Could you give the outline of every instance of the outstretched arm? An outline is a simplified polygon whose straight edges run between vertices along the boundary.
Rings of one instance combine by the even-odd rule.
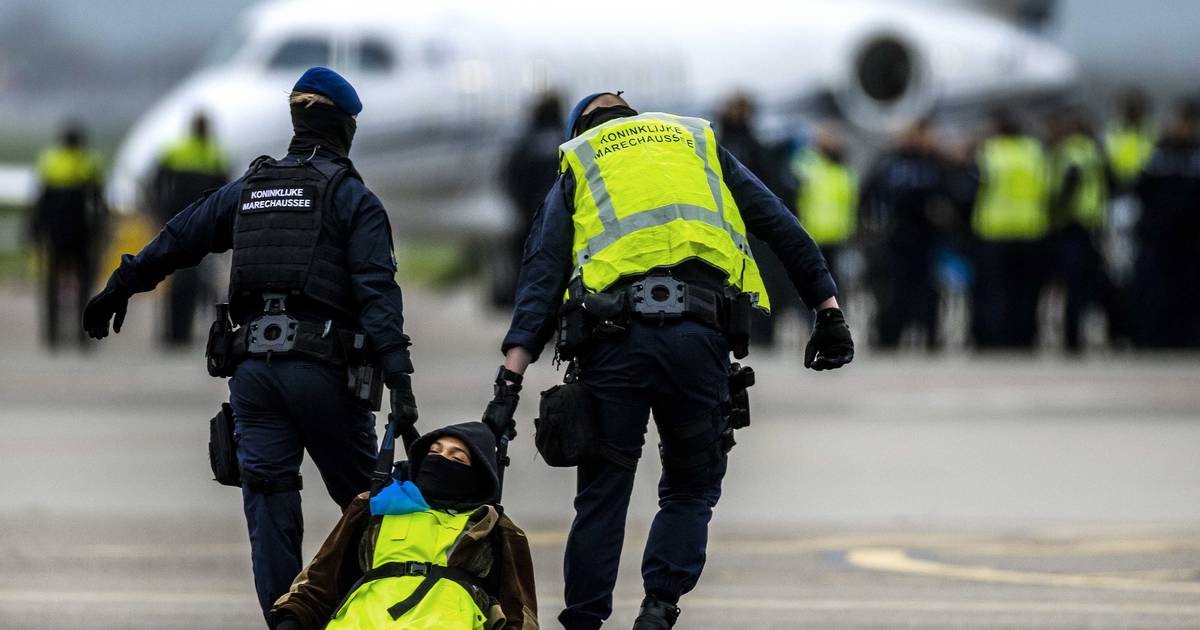
[[[240,180],[207,194],[181,211],[164,226],[157,237],[136,255],[123,254],[120,266],[112,274],[105,288],[89,302],[85,310],[83,326],[89,336],[98,339],[107,337],[110,319],[115,332],[120,332],[129,298],[134,294],[151,290],[167,276],[179,269],[195,266],[208,254],[226,251],[232,247],[233,222],[241,189]]]

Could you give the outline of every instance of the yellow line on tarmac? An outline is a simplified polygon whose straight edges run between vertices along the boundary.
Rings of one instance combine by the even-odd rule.
[[[1200,594],[1200,582],[1171,582],[1105,575],[1044,573],[1003,569],[974,565],[958,565],[914,558],[903,548],[855,548],[847,552],[847,561],[853,566],[870,570],[973,581],[1022,585],[1112,589],[1116,590]]]

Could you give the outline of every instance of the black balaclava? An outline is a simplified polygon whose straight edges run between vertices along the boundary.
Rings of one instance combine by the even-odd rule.
[[[639,115],[637,111],[627,106],[619,105],[614,106],[598,107],[587,113],[579,117],[575,124],[574,135],[576,136],[604,123],[614,119]]]
[[[460,505],[479,500],[487,491],[486,482],[474,467],[431,452],[422,460],[413,480],[421,491],[422,495],[431,506],[436,507],[440,505]]]
[[[356,129],[356,121],[353,117],[336,107],[317,103],[309,106],[298,104],[290,106],[294,131],[294,135],[288,149],[289,153],[309,155],[317,146],[343,157],[348,155]]]

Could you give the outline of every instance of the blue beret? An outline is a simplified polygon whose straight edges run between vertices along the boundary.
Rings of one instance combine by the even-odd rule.
[[[311,67],[299,79],[293,88],[294,92],[314,93],[324,96],[332,100],[336,106],[348,114],[353,115],[359,114],[362,109],[362,104],[355,89],[346,79],[336,72],[328,68],[322,67]]]
[[[573,136],[573,130],[579,118],[586,107],[594,100],[607,92],[597,92],[589,95],[580,100],[571,111],[566,123],[565,134],[566,140],[570,140]]]

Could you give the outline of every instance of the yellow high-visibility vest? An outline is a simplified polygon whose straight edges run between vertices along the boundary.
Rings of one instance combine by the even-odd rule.
[[[1156,133],[1148,127],[1141,128],[1118,126],[1108,129],[1105,140],[1105,150],[1109,165],[1117,181],[1125,185],[1135,179],[1152,155],[1155,147]]]
[[[98,185],[102,182],[101,160],[93,153],[86,150],[63,147],[54,147],[43,152],[38,159],[37,172],[42,185],[48,188],[72,188],[87,185]]]
[[[163,153],[160,161],[163,167],[169,170],[180,172],[187,172],[221,176],[227,174],[228,168],[228,161],[216,142],[211,139],[205,139],[190,135],[169,145]]]
[[[388,610],[411,595],[426,578],[415,575],[407,575],[400,577],[384,577],[364,582],[350,594],[325,628],[333,630],[405,629],[410,630],[483,630],[486,626],[486,615],[463,586],[450,579],[439,579],[412,608],[394,620]],[[382,517],[372,559],[372,569],[390,563],[415,562],[446,566],[448,552],[467,527],[471,513],[452,513],[432,509],[403,515],[387,515]]]
[[[1041,145],[1036,139],[1025,136],[1000,136],[987,141],[981,150],[978,159],[981,180],[972,221],[975,233],[984,240],[1033,240],[1043,237],[1049,229],[1049,218],[1047,208],[1047,164]]]
[[[1073,167],[1078,169],[1079,181],[1071,199],[1067,200],[1068,207],[1060,210],[1065,210],[1069,218],[1088,228],[1097,228],[1103,225],[1107,207],[1108,187],[1103,158],[1096,142],[1086,135],[1076,134],[1067,138],[1055,148],[1053,157],[1054,171],[1053,184],[1056,198],[1061,190],[1068,170]]]
[[[805,152],[794,162],[793,169],[800,182],[796,205],[801,224],[818,245],[842,245],[852,238],[856,229],[856,213],[858,197],[858,182],[854,174],[844,165],[832,160],[814,149]]]
[[[728,284],[747,294],[760,309],[769,310],[769,298],[747,240],[746,230],[740,211],[723,179],[714,133],[706,120],[653,112],[609,121],[561,145],[561,170],[575,175],[573,255],[575,262],[574,274],[590,292],[603,291],[621,278],[643,274],[656,267],[668,267],[693,259],[703,260],[725,274]]]

